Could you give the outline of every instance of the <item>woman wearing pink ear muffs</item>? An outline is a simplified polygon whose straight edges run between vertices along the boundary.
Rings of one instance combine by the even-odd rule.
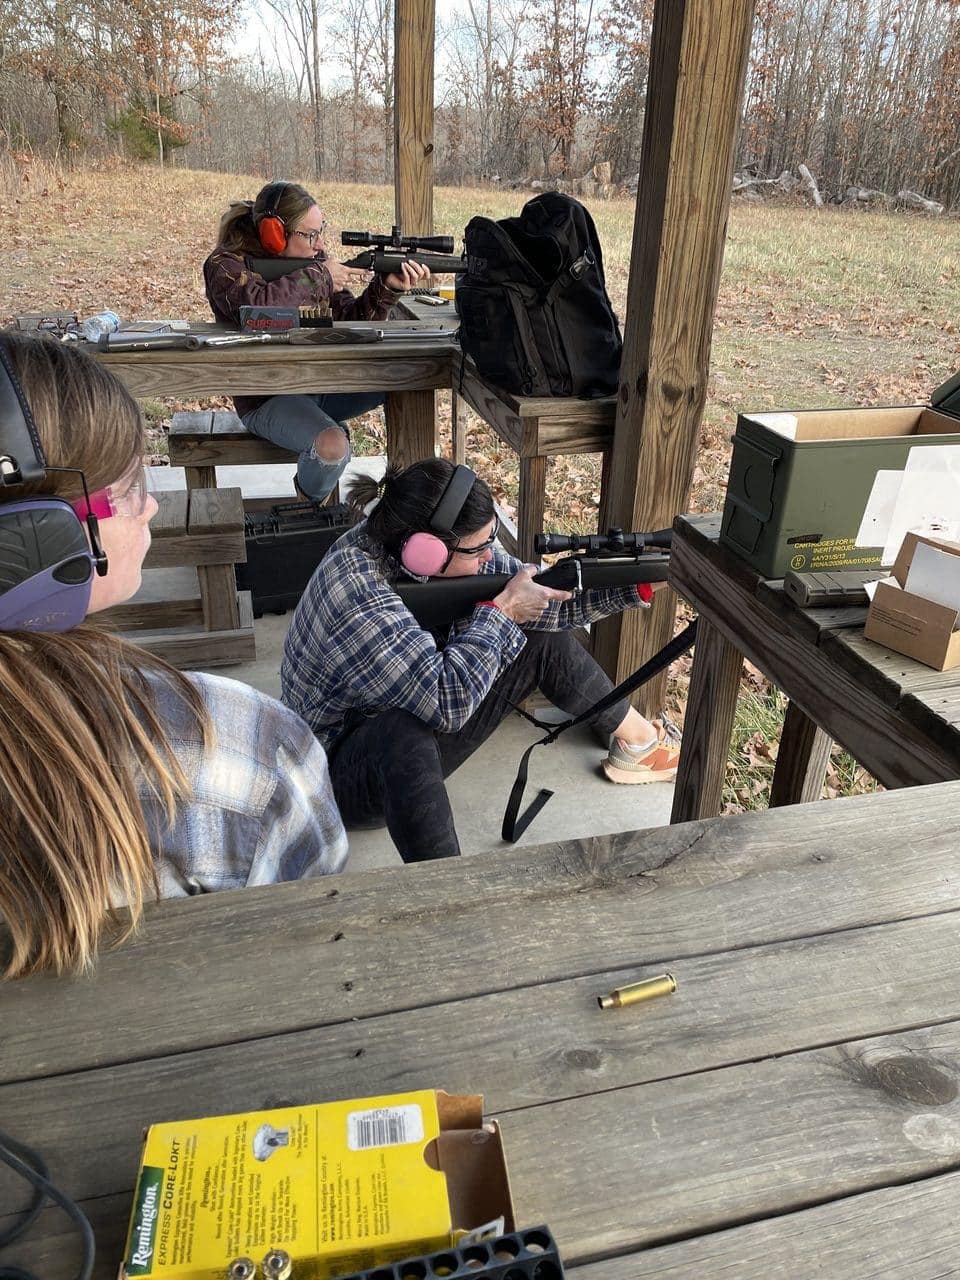
[[[613,689],[608,678],[570,630],[623,610],[649,605],[648,584],[570,592],[554,590],[532,580],[539,567],[523,564],[496,546],[497,520],[490,488],[468,468],[440,459],[427,459],[402,470],[391,467],[382,483],[363,476],[353,482],[347,498],[362,521],[340,539],[320,563],[297,608],[287,638],[281,676],[283,701],[306,719],[328,752],[333,789],[346,827],[386,826],[404,862],[456,856],[460,850],[444,780],[481,745],[512,708],[537,688],[554,704],[572,715],[585,711]],[[592,726],[611,742],[602,768],[611,781],[659,781],[675,777],[679,749],[666,741],[663,728],[645,720],[625,699],[595,718]],[[423,628],[393,589],[398,580],[490,574],[512,574],[507,586],[440,635]]]

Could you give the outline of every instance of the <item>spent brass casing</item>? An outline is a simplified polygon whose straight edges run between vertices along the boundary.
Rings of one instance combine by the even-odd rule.
[[[671,994],[676,990],[677,984],[672,974],[665,973],[654,977],[616,989],[605,996],[598,997],[598,1003],[601,1009],[611,1009],[622,1008],[654,998]]]

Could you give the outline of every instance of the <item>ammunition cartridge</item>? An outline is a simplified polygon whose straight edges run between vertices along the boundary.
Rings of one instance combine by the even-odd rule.
[[[287,1251],[279,1248],[272,1248],[263,1259],[262,1267],[264,1280],[290,1280],[292,1273],[292,1259]]]
[[[257,1272],[256,1265],[253,1260],[247,1257],[238,1257],[230,1263],[226,1273],[227,1280],[255,1280]]]
[[[622,1008],[654,998],[671,994],[676,990],[677,984],[672,974],[665,973],[654,977],[616,989],[607,995],[598,997],[598,1003],[601,1009],[611,1009]]]

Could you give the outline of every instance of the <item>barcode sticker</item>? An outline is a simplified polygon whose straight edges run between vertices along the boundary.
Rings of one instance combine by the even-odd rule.
[[[349,1150],[356,1151],[373,1148],[414,1143],[422,1140],[424,1136],[423,1116],[419,1105],[409,1104],[393,1107],[386,1107],[347,1113],[347,1138]]]

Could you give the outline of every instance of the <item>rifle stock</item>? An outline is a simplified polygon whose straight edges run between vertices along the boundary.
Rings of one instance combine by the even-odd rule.
[[[440,629],[470,616],[477,604],[495,598],[511,580],[512,574],[478,574],[459,578],[435,578],[425,582],[402,582],[393,584],[400,598],[423,628]],[[548,569],[536,575],[533,581],[561,590],[604,588],[665,581],[668,575],[669,555],[653,553],[625,559],[599,559],[576,555],[561,559]]]

